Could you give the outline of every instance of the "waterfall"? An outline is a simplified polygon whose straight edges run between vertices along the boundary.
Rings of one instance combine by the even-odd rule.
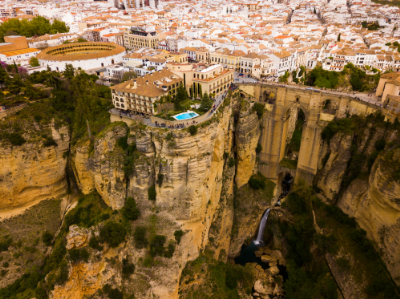
[[[264,231],[271,208],[268,208],[264,213],[261,220],[259,229],[257,237],[255,241],[253,242],[257,245],[263,242]]]

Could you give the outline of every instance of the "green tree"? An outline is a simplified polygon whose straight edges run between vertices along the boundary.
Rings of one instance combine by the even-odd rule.
[[[150,255],[153,257],[157,256],[162,256],[164,252],[164,245],[166,241],[166,237],[162,235],[156,235],[151,239],[150,244]]]
[[[151,185],[153,186],[149,187],[148,192],[148,196],[149,200],[155,201],[156,199],[156,190],[155,185]]]
[[[63,74],[65,78],[70,79],[74,78],[75,74],[75,68],[71,65],[73,64],[66,64],[65,70],[64,70]]]
[[[174,100],[174,108],[177,112],[178,111],[182,109],[182,102],[186,101],[188,99],[188,95],[186,90],[183,85],[184,84],[180,84],[177,90],[177,94]]]
[[[60,21],[56,19],[55,19],[52,24],[51,27],[52,28],[51,33],[62,33],[69,32],[69,29],[64,22]]]
[[[341,33],[339,33],[337,39],[338,42],[340,42],[341,38]]]
[[[144,248],[146,247],[148,242],[146,238],[146,227],[142,226],[137,226],[135,229],[133,236],[134,236],[135,243],[135,247],[139,249]]]
[[[80,36],[77,40],[78,43],[83,42],[87,42],[87,40],[81,37]]]
[[[193,83],[193,90],[194,96],[196,99],[198,94],[197,91],[197,87],[196,89],[197,84],[195,83]]]
[[[40,66],[38,59],[35,57],[31,57],[29,62],[32,67],[36,67]]]
[[[53,236],[50,232],[46,231],[42,234],[42,239],[43,243],[47,246],[50,246],[52,244]]]
[[[126,202],[122,210],[122,212],[125,218],[129,220],[136,220],[140,215],[140,210],[137,208],[135,200],[133,197],[128,197],[126,200]]]
[[[122,225],[118,223],[111,221],[109,221],[101,228],[100,233],[100,238],[102,242],[104,242],[108,243],[111,247],[115,248],[125,240],[126,232],[127,234],[126,228]]]
[[[26,37],[39,36],[50,33],[64,33],[69,31],[69,28],[64,24],[66,23],[56,20],[53,23],[53,25],[45,18],[41,16],[38,16],[29,21],[24,19],[22,20],[16,19],[18,18],[8,20],[0,25],[0,41],[4,41],[4,36],[16,34],[26,36]]]
[[[200,106],[200,110],[204,111],[208,111],[212,106],[213,105],[213,101],[210,98],[207,93],[204,93],[203,96],[202,101]]]
[[[196,135],[198,131],[198,127],[194,125],[190,125],[192,126],[189,126],[188,130],[189,132],[192,136]]]

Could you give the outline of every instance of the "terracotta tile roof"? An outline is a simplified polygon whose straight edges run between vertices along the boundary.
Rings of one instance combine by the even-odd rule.
[[[1,52],[0,54],[4,55],[8,57],[10,56],[21,55],[30,53],[38,51],[39,52],[41,51],[38,49],[32,48],[28,48],[26,49],[18,50],[5,52]]]
[[[166,95],[167,91],[163,89],[162,90],[162,86],[170,86],[174,84],[180,84],[184,80],[167,69],[163,69],[163,70],[147,75],[143,77],[139,77],[135,79],[127,81],[111,87],[109,88],[111,89],[119,91],[132,93],[138,95],[150,97],[154,97]],[[136,87],[134,86],[136,82]]]

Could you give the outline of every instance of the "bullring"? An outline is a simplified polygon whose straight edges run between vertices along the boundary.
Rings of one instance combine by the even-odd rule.
[[[71,64],[76,68],[80,67],[82,70],[86,70],[103,67],[121,62],[122,62],[122,58],[125,54],[125,48],[114,43],[102,42],[82,42],[80,43],[71,43],[47,48],[37,55],[37,57],[41,66],[47,66],[56,71],[65,71],[65,64]]]

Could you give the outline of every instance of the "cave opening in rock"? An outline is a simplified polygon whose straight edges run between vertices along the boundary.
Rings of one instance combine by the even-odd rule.
[[[281,193],[279,197],[278,204],[279,206],[280,204],[280,200],[285,197],[287,196],[290,191],[293,184],[294,180],[293,176],[289,173],[287,172],[283,178],[281,182]]]

